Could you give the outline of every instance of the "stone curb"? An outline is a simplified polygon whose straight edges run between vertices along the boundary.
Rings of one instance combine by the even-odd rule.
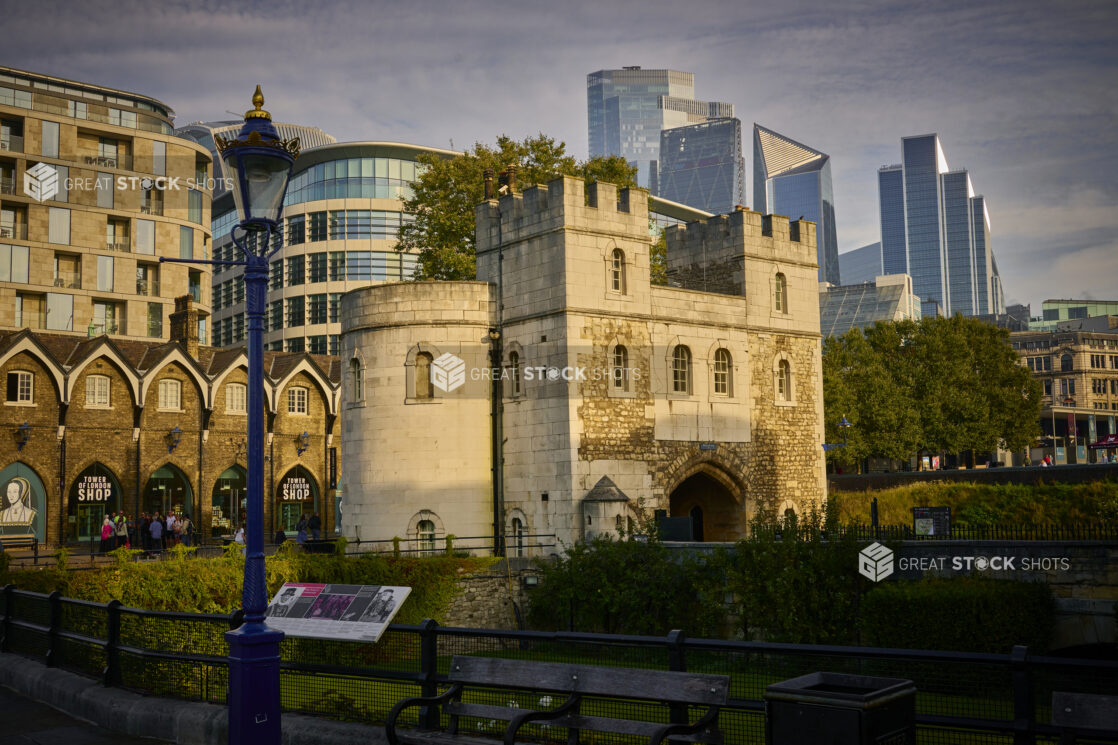
[[[123,734],[169,740],[180,745],[225,745],[227,739],[228,711],[224,706],[145,696],[119,689],[105,688],[95,681],[63,670],[48,668],[42,663],[11,654],[0,654],[0,684],[70,715]],[[284,714],[282,726],[282,745],[387,745],[383,727],[339,722],[300,715]]]

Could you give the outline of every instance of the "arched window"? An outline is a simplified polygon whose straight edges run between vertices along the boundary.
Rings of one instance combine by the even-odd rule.
[[[732,396],[732,358],[728,350],[723,347],[715,351],[714,360],[714,394],[721,396]]]
[[[157,409],[162,410],[177,411],[181,409],[181,385],[180,381],[174,380],[161,380],[158,386],[158,398]]]
[[[617,344],[614,349],[612,363],[612,385],[615,390],[625,392],[629,391],[629,383],[630,375],[628,349],[623,345]]]
[[[422,553],[433,553],[436,549],[435,539],[436,533],[435,523],[430,520],[420,520],[417,525],[417,537],[420,549]]]
[[[416,399],[431,399],[433,396],[433,389],[430,376],[430,369],[433,358],[431,354],[422,352],[416,355],[415,362],[415,380],[414,382]]]
[[[523,521],[518,517],[514,517],[511,522],[511,532],[513,555],[519,557],[524,556],[525,542],[525,531]]]
[[[788,313],[787,283],[784,273],[777,273],[775,278],[774,289],[774,308],[777,312],[784,313]]]
[[[1073,359],[1071,354],[1065,354],[1061,356],[1061,372],[1069,372],[1073,371]]]
[[[777,373],[776,389],[777,399],[781,401],[792,401],[792,385],[790,363],[786,360],[780,360],[778,364]]]
[[[107,376],[101,375],[89,375],[86,379],[86,408],[109,408],[110,404],[110,380]]]
[[[515,397],[521,395],[521,377],[520,358],[518,352],[512,351],[509,355],[510,389],[511,395]]]
[[[364,399],[364,370],[360,359],[354,356],[350,363],[350,377],[352,401],[354,403],[362,402]]]
[[[625,261],[624,252],[620,249],[615,248],[612,253],[611,258],[610,276],[611,290],[618,293],[625,293]]]
[[[677,345],[673,352],[672,367],[672,391],[676,393],[690,393],[691,369],[691,355],[688,347],[681,345]]]

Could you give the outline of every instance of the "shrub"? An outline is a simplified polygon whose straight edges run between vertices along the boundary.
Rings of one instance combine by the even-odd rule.
[[[865,643],[879,647],[1006,653],[1015,645],[1024,644],[1037,651],[1046,650],[1055,625],[1055,602],[1049,588],[1045,584],[975,578],[954,578],[890,582],[874,587],[862,600],[860,619]]]

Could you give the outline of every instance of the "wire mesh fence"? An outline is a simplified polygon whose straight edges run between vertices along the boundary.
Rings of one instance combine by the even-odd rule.
[[[406,698],[444,691],[452,657],[461,655],[600,666],[728,675],[729,699],[718,718],[727,743],[765,743],[765,693],[768,685],[818,671],[911,680],[915,683],[918,742],[924,744],[978,745],[1058,742],[1059,732],[1051,726],[1050,702],[1054,691],[1118,695],[1118,662],[1034,656],[1019,646],[1010,654],[982,654],[687,639],[678,631],[663,637],[453,628],[428,621],[418,626],[392,625],[376,644],[289,637],[281,643],[281,696],[284,711],[373,724],[383,723],[394,704]],[[148,611],[24,591],[7,586],[0,595],[0,649],[142,693],[225,705],[230,674],[225,632],[241,624],[241,614],[197,614]],[[670,707],[619,691],[616,697],[588,697],[582,713],[652,722],[672,722]],[[480,688],[468,691],[463,700],[497,707],[547,709],[560,705],[562,696],[526,688]],[[499,720],[475,717],[460,722],[462,733],[499,737],[505,724]],[[538,725],[524,733],[542,743],[566,741],[563,728]],[[419,709],[406,710],[400,724],[419,725]],[[625,736],[602,735],[601,743],[625,745]],[[689,708],[690,722],[702,715],[701,707]]]

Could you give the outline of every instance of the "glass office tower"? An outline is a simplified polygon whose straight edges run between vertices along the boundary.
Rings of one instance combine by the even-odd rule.
[[[756,124],[754,128],[754,209],[764,213],[777,213],[793,219],[801,218],[817,222],[817,244],[819,271],[819,280],[836,285],[841,284],[836,232],[834,203],[829,156]]]
[[[945,316],[959,313],[970,316],[1004,312],[1004,298],[990,243],[989,222],[985,199],[975,195],[969,174],[965,169],[950,171],[937,134],[902,138],[902,164],[883,167],[879,171],[879,196],[883,265],[886,273],[909,273],[913,278],[915,292],[927,303],[935,303]]]
[[[741,124],[738,118],[714,119],[704,123],[666,129],[661,132],[658,194],[663,198],[717,214],[731,212],[737,204],[744,204],[744,162],[741,149]]]
[[[658,194],[658,168],[661,129],[705,122],[708,118],[733,117],[733,106],[725,103],[694,100],[694,74],[672,70],[647,70],[634,66],[615,70],[601,70],[587,75],[588,135],[590,156],[620,155],[638,169],[638,185]]]
[[[840,272],[846,286],[868,282],[873,283],[877,276],[883,275],[881,243],[876,242],[839,255]]]

